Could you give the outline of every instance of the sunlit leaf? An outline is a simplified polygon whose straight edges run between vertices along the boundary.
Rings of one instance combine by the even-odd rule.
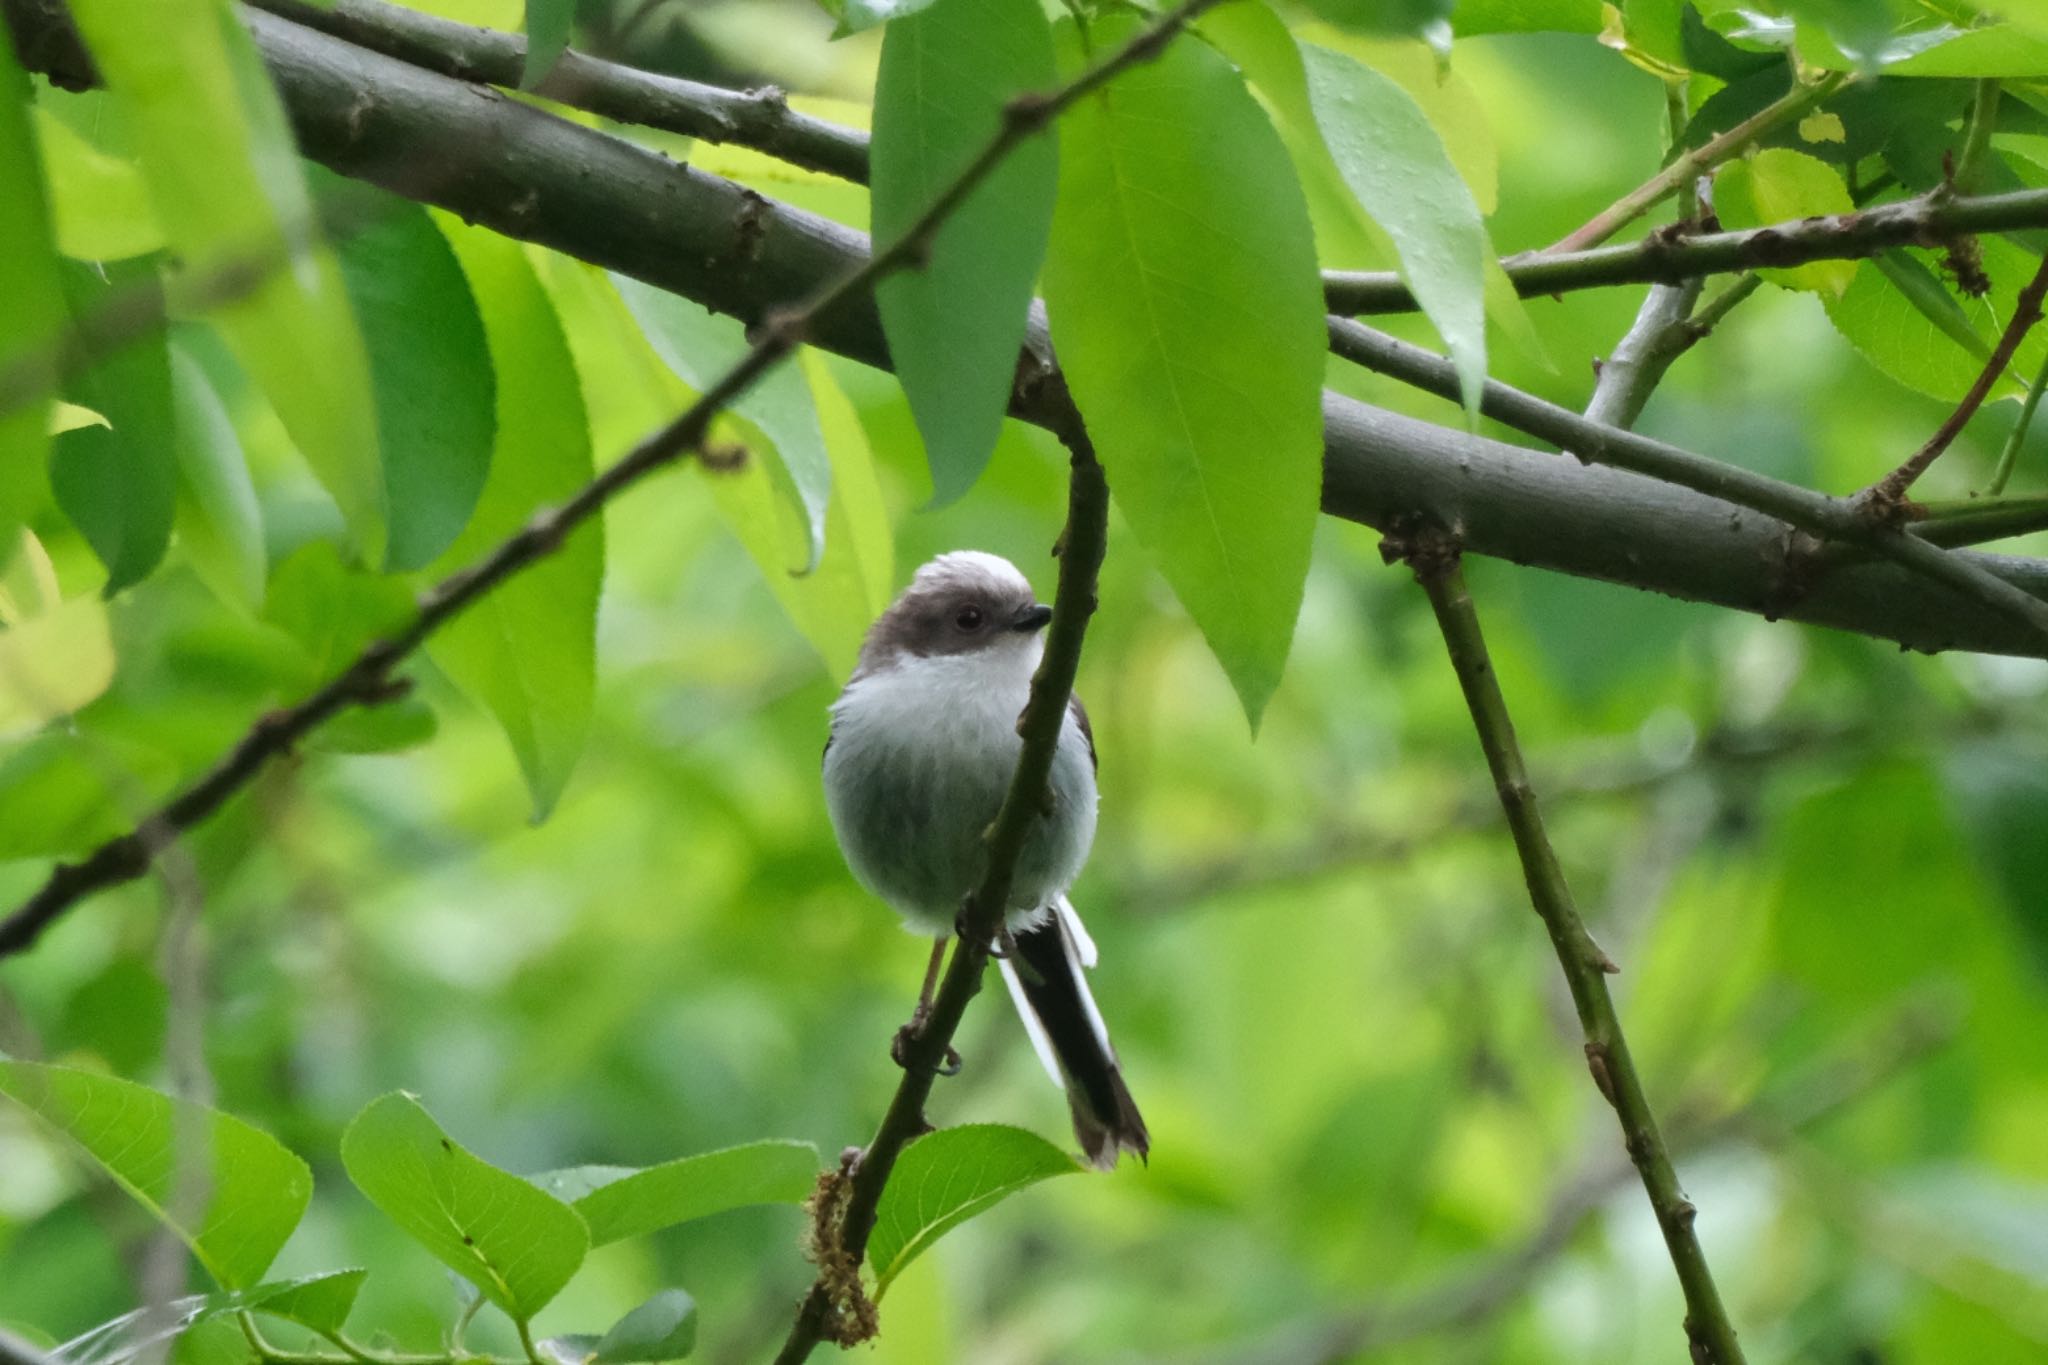
[[[16,736],[78,710],[102,694],[112,682],[116,665],[105,605],[96,595],[60,601],[55,575],[39,541],[23,527],[13,533],[14,544],[0,559],[8,574],[0,583],[0,736]]]
[[[122,1188],[187,1243],[206,1270],[226,1289],[254,1287],[298,1222],[310,1198],[313,1183],[306,1164],[265,1133],[228,1114],[183,1101],[116,1077],[22,1061],[0,1061],[0,1090],[77,1144]],[[184,1208],[181,1159],[205,1163],[193,1173],[205,1201],[198,1211]]]
[[[550,812],[581,755],[595,690],[596,616],[606,549],[601,522],[595,518],[576,530],[549,559],[502,585],[432,638],[428,650],[437,664],[489,709],[507,734],[531,793],[536,819]],[[572,357],[552,305],[518,245],[494,234],[449,224],[447,230],[475,293],[497,378],[496,442],[489,477],[468,528],[430,572],[437,575],[469,564],[527,521],[539,508],[562,503],[594,473],[589,427]]]
[[[450,1268],[472,1282],[491,1302],[521,1322],[527,1320],[557,1294],[582,1262],[589,1241],[584,1222],[569,1206],[519,1178],[486,1163],[450,1140],[413,1097],[395,1092],[370,1103],[350,1124],[341,1139],[342,1161],[354,1183],[384,1214]]]
[[[1183,41],[1075,107],[1062,123],[1062,183],[1044,284],[1055,344],[1121,509],[1203,632],[1255,723],[1281,674],[1298,612],[1318,503],[1321,462],[1320,392],[1325,340],[1321,288],[1306,209],[1280,140],[1232,67],[1210,47]],[[1092,26],[1093,47],[1111,51],[1138,31],[1137,21],[1117,14]],[[1072,25],[1062,25],[1070,65],[1080,65]]]
[[[892,362],[911,404],[930,461],[935,503],[947,503],[974,484],[994,447],[1010,394],[1034,286],[1050,230],[1057,180],[1056,146],[1048,133],[1021,145],[942,225],[921,265],[883,280],[876,294]],[[995,135],[1011,97],[1051,86],[1055,72],[1050,29],[1037,0],[944,0],[887,28],[877,80],[872,161],[873,233],[878,244],[896,241]]]
[[[1069,1156],[1032,1132],[1004,1125],[978,1124],[942,1129],[917,1140],[903,1151],[884,1190],[868,1249],[868,1261],[875,1274],[878,1299],[901,1271],[948,1231],[1022,1189],[1050,1177],[1078,1172],[1082,1168]]]
[[[333,256],[308,241],[316,230],[304,181],[279,100],[233,7],[222,0],[173,5],[154,0],[82,0],[71,8],[103,78],[132,119],[141,166],[166,235],[191,277],[256,262],[269,273],[252,294],[213,313],[250,374],[260,383],[300,450],[340,507],[363,551],[374,560],[382,556],[387,524],[367,363]]]
[[[1736,230],[1818,216],[1853,212],[1855,207],[1839,172],[1827,163],[1806,154],[1783,148],[1766,148],[1752,157],[1727,164],[1715,179],[1714,209],[1727,229]],[[1799,266],[1760,269],[1763,278],[1782,286],[1839,298],[1848,289],[1858,270],[1855,261],[1819,261]]]
[[[535,1177],[535,1183],[572,1204],[589,1227],[592,1246],[598,1246],[739,1207],[771,1203],[798,1204],[812,1192],[820,1165],[817,1150],[804,1142],[767,1140],[675,1160],[648,1168],[579,1167]]]
[[[55,386],[54,356],[33,356],[38,350],[47,351],[64,326],[65,312],[34,130],[29,117],[29,82],[15,60],[6,27],[0,24],[0,183],[11,188],[0,194],[0,322],[0,375],[16,364],[31,367],[21,373],[24,392],[0,396],[0,547],[9,544],[14,530],[49,500],[44,461],[48,448],[48,405]]]
[[[156,252],[165,244],[142,172],[132,159],[114,156],[48,109],[46,101],[88,101],[96,114],[106,109],[111,97],[100,91],[77,96],[54,91],[39,96],[35,122],[37,137],[43,148],[57,245],[64,254],[82,260],[116,260]]]

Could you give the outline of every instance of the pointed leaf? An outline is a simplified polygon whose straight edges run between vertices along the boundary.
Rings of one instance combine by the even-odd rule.
[[[312,1193],[311,1173],[305,1163],[264,1132],[235,1117],[110,1076],[22,1061],[0,1061],[0,1090],[82,1147],[118,1184],[189,1245],[206,1270],[226,1289],[255,1286],[301,1218]],[[171,1208],[178,1190],[180,1139],[196,1139],[206,1146],[206,1205],[195,1219]]]
[[[743,1206],[773,1203],[801,1203],[812,1191],[819,1169],[818,1153],[811,1144],[797,1141],[767,1140],[675,1160],[649,1168],[579,1167],[535,1177],[537,1185],[572,1203],[589,1227],[592,1246],[599,1246]]]
[[[489,473],[495,432],[495,390],[491,357],[477,305],[455,255],[424,209],[389,196],[381,201],[378,218],[342,243],[337,256],[369,355],[383,475],[390,508],[386,571],[419,569],[447,549],[470,521]]]
[[[35,134],[30,121],[29,81],[16,61],[5,24],[0,24],[0,184],[10,187],[0,195],[0,337],[0,429],[0,549],[11,545],[14,529],[40,510],[48,498],[46,467],[49,403],[55,388],[54,355],[46,355],[65,325],[65,313]],[[19,392],[6,387],[20,379]]]
[[[368,1272],[349,1268],[264,1284],[248,1289],[187,1296],[162,1305],[147,1305],[93,1328],[54,1349],[49,1357],[57,1365],[117,1365],[151,1356],[156,1348],[222,1315],[254,1310],[324,1332],[340,1329]]]
[[[1082,1169],[1072,1158],[1032,1132],[1004,1125],[986,1124],[947,1128],[918,1139],[904,1150],[882,1195],[868,1249],[868,1262],[877,1279],[876,1299],[880,1299],[896,1276],[950,1229],[996,1204],[1011,1194],[1049,1177],[1075,1173]]]
[[[606,557],[602,524],[586,522],[548,559],[495,590],[437,634],[427,646],[432,657],[460,686],[489,709],[508,737],[528,786],[536,820],[551,811],[583,751],[595,689],[597,611]],[[442,219],[479,303],[496,379],[496,441],[490,472],[469,527],[430,572],[437,575],[472,563],[541,508],[563,502],[594,475],[588,420],[572,357],[555,311],[517,242]]]
[[[663,1289],[619,1320],[597,1343],[592,1358],[596,1365],[648,1365],[687,1357],[696,1345],[698,1310],[694,1299],[681,1288]]]
[[[803,558],[783,567],[802,574],[815,570],[822,555],[832,470],[815,409],[798,368],[786,362],[772,368],[733,403],[732,410],[753,424],[772,445],[767,463],[777,486],[797,509],[807,530],[807,542]],[[696,303],[616,273],[611,280],[658,356],[683,383],[700,393],[709,388],[750,350],[743,327],[736,319],[712,313]]]
[[[175,345],[171,353],[171,393],[175,421],[178,488],[174,523],[180,548],[202,580],[224,599],[253,611],[262,605],[267,564],[261,513],[239,438],[226,409],[198,362]]]
[[[1396,82],[1345,55],[1304,42],[1301,47],[1310,98],[1319,128],[1345,181],[1371,219],[1387,232],[1398,254],[1401,275],[1446,343],[1458,372],[1466,412],[1475,415],[1486,375],[1484,298],[1487,238],[1478,207],[1422,109]]]
[[[341,1140],[341,1159],[351,1179],[371,1202],[442,1262],[475,1284],[484,1296],[519,1322],[528,1320],[559,1292],[582,1262],[589,1239],[582,1219],[566,1204],[516,1176],[488,1164],[451,1141],[412,1096],[395,1092],[370,1103],[350,1124]]]
[[[168,349],[162,333],[152,333],[99,360],[67,385],[67,397],[101,414],[105,424],[86,424],[57,437],[51,454],[49,478],[59,506],[84,535],[108,571],[104,591],[107,597],[145,578],[168,549],[177,492],[177,458]],[[156,291],[156,271],[150,262],[133,262],[93,269],[73,264],[64,271],[65,290],[75,323],[84,321],[114,298]]]
[[[1062,181],[1044,284],[1055,344],[1120,507],[1209,641],[1255,725],[1282,672],[1300,603],[1318,504],[1321,469],[1320,397],[1325,333],[1321,288],[1306,208],[1279,138],[1233,68],[1209,46],[1183,40],[1072,109],[1062,125]],[[1138,19],[1107,15],[1091,29],[1095,49],[1110,52],[1139,32]],[[1073,25],[1062,23],[1063,61],[1080,66]]]
[[[302,171],[280,103],[250,39],[227,0],[165,4],[158,0],[81,0],[71,8],[106,84],[133,120],[140,163],[171,248],[196,275],[253,259],[272,267],[260,287],[213,315],[253,378],[262,386],[294,441],[336,501],[367,557],[381,559],[385,536],[385,501],[379,469],[367,361],[332,254],[308,242],[315,228]]]
[[[1049,234],[1058,178],[1055,142],[1041,135],[1020,146],[941,226],[921,267],[892,275],[877,288],[877,300],[894,368],[909,400],[930,461],[935,505],[950,502],[976,481],[994,447],[1011,392],[1035,283]],[[1037,0],[945,0],[889,26],[876,81],[872,171],[873,237],[878,244],[893,243],[997,133],[1010,98],[1052,85],[1055,73],[1051,29]]]

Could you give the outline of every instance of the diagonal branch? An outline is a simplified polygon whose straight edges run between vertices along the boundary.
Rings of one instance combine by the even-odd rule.
[[[336,678],[300,703],[262,716],[225,757],[130,831],[101,844],[78,863],[56,865],[41,888],[0,923],[0,958],[24,951],[62,914],[92,893],[139,878],[178,834],[200,823],[315,728],[346,709],[388,700],[399,686],[393,671],[435,631],[511,577],[554,552],[575,529],[642,478],[697,451],[714,416],[850,301],[867,299],[878,280],[923,258],[931,236],[1015,146],[1046,128],[1063,110],[1128,67],[1156,55],[1192,15],[1216,0],[1187,0],[1120,51],[1047,96],[1020,97],[1007,106],[999,132],[895,242],[876,252],[797,311],[771,313],[751,350],[679,416],[640,443],[557,508],[544,510],[480,561],[448,576],[424,593],[413,617],[403,628],[365,648]]]
[[[1745,1359],[1694,1230],[1695,1209],[1683,1193],[1625,1037],[1604,977],[1616,969],[1585,928],[1548,837],[1471,599],[1464,583],[1455,541],[1440,533],[1422,532],[1401,543],[1390,538],[1388,553],[1406,559],[1428,593],[1520,856],[1532,903],[1548,932],[1571,993],[1583,1033],[1586,1060],[1596,1086],[1617,1114],[1628,1156],[1639,1173],[1688,1305],[1684,1326],[1696,1365],[1741,1365]]]

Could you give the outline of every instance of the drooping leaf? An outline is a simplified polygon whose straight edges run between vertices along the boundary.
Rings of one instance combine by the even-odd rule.
[[[0,1090],[77,1144],[121,1187],[188,1244],[211,1276],[226,1289],[245,1289],[256,1285],[302,1216],[312,1193],[311,1173],[305,1163],[264,1132],[235,1117],[110,1076],[22,1061],[0,1061]],[[202,1212],[179,1208],[181,1156],[206,1162],[199,1172],[206,1198]],[[184,1142],[199,1143],[202,1151],[179,1152]]]
[[[253,612],[262,605],[267,567],[261,512],[237,433],[225,408],[197,361],[174,345],[170,358],[172,407],[174,416],[178,485],[174,523],[180,548],[201,578],[220,596]]]
[[[39,541],[24,526],[13,533],[14,544],[0,555],[6,574],[0,578],[0,670],[0,738],[24,734],[79,709],[101,695],[112,682],[116,661],[104,603],[95,595],[61,600],[54,570]]]
[[[979,476],[996,441],[1012,387],[1033,290],[1048,239],[1058,178],[1055,142],[1047,133],[1022,145],[945,221],[921,265],[883,280],[876,293],[893,365],[913,409],[931,466],[935,503],[944,504],[966,491]],[[1010,98],[1051,86],[1055,69],[1050,27],[1037,0],[944,0],[889,26],[876,81],[871,180],[874,240],[888,245],[906,231],[996,134]]]
[[[105,423],[80,425],[55,439],[48,474],[58,505],[82,532],[108,571],[104,591],[109,596],[145,578],[162,558],[169,543],[177,491],[177,457],[168,348],[161,333],[151,333],[98,360],[66,386],[68,397],[102,415]],[[65,290],[74,320],[86,319],[113,297],[157,290],[155,268],[150,262],[129,262],[94,270],[74,265],[63,271]]]
[[[604,570],[605,547],[601,522],[593,519],[575,531],[551,557],[498,588],[438,633],[427,646],[434,661],[490,710],[507,735],[527,782],[537,820],[550,812],[582,753],[595,690],[597,610]],[[489,476],[469,527],[430,572],[443,574],[478,558],[543,507],[561,503],[594,475],[590,432],[576,370],[555,311],[520,247],[508,239],[442,220],[475,292],[496,373],[496,442]]]
[[[316,231],[304,180],[279,100],[233,7],[222,0],[170,5],[154,0],[83,0],[71,8],[106,84],[132,119],[141,166],[166,237],[193,277],[254,262],[267,272],[252,293],[212,313],[251,376],[262,386],[293,440],[337,503],[366,557],[380,560],[385,544],[386,502],[378,464],[373,401],[364,351],[333,256],[311,240]]]
[[[1050,1177],[1078,1172],[1082,1168],[1069,1156],[1032,1132],[1004,1125],[978,1124],[942,1129],[917,1140],[904,1150],[882,1195],[868,1249],[868,1261],[876,1277],[876,1298],[881,1297],[898,1274],[949,1230],[1022,1189]]]
[[[648,1168],[579,1167],[535,1177],[538,1185],[572,1204],[588,1226],[592,1246],[599,1246],[739,1207],[771,1203],[800,1203],[812,1190],[819,1168],[818,1152],[807,1142],[767,1140],[679,1159]]]
[[[376,221],[352,233],[337,249],[343,278],[367,347],[376,402],[378,443],[390,512],[385,568],[393,572],[420,568],[445,551],[465,527],[476,508],[491,465],[495,427],[495,386],[491,355],[476,302],[453,251],[423,208],[392,197],[382,200]]]
[[[531,89],[538,85],[570,45],[575,15],[575,0],[525,0],[525,28],[527,40],[525,63],[521,78],[521,87]]]
[[[782,568],[803,574],[815,570],[824,548],[832,469],[815,409],[798,368],[785,361],[764,374],[731,405],[733,411],[756,427],[771,445],[767,465],[776,485],[798,510],[808,534],[804,556]],[[712,313],[696,303],[625,276],[612,275],[613,283],[656,353],[683,384],[700,393],[709,388],[749,351],[744,329],[736,319]]]
[[[1838,170],[1817,158],[1785,148],[1766,148],[1752,157],[1727,164],[1715,179],[1714,204],[1722,223],[1732,231],[1815,216],[1854,212],[1854,204]],[[1787,287],[1839,298],[1849,287],[1858,269],[1854,261],[1819,261],[1799,266],[1760,269],[1763,278]]]
[[[451,1141],[412,1096],[394,1092],[370,1103],[349,1125],[341,1139],[341,1159],[351,1179],[370,1201],[443,1263],[473,1283],[488,1300],[519,1321],[527,1321],[558,1293],[582,1262],[589,1240],[583,1220],[566,1204],[516,1176],[488,1164]]]
[[[1395,82],[1345,55],[1309,44],[1301,45],[1308,89],[1318,125],[1343,178],[1370,217],[1390,235],[1399,256],[1401,274],[1446,343],[1458,372],[1465,408],[1475,415],[1486,375],[1484,294],[1487,238],[1477,205],[1420,107]]]
[[[1214,49],[1182,41],[1070,110],[1062,127],[1062,182],[1044,283],[1055,343],[1120,507],[1205,635],[1255,724],[1283,669],[1301,598],[1320,487],[1324,312],[1308,214],[1281,141],[1233,68]],[[1114,14],[1093,26],[1094,47],[1111,51],[1137,33],[1137,20]],[[1080,66],[1074,27],[1062,23],[1063,61]]]
[[[223,1315],[253,1310],[320,1331],[337,1331],[345,1321],[367,1272],[362,1269],[345,1269],[258,1285],[253,1288],[187,1296],[162,1305],[146,1305],[102,1324],[55,1348],[50,1355],[55,1365],[118,1365],[152,1356],[159,1347]]]
[[[11,393],[0,383],[0,548],[10,544],[14,529],[40,510],[48,498],[45,464],[49,438],[48,413],[55,386],[54,356],[36,356],[51,347],[64,325],[65,311],[34,129],[30,121],[29,81],[17,62],[5,26],[0,24],[0,183],[10,187],[0,195],[0,324],[0,377],[19,366],[20,393]]]
[[[593,1355],[594,1365],[651,1365],[687,1357],[696,1345],[698,1312],[694,1298],[680,1288],[671,1288],[660,1291],[624,1316],[597,1342]]]

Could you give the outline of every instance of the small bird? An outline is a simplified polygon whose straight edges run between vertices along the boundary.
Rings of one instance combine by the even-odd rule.
[[[1016,727],[1044,647],[1042,631],[1053,615],[1010,561],[979,551],[955,551],[928,562],[869,630],[850,680],[834,704],[822,768],[828,809],[839,842],[855,878],[900,914],[908,931],[937,939],[919,1006],[922,1019],[945,947],[964,903],[984,872],[984,834],[1004,801],[1022,745]],[[1043,1064],[1068,1095],[1076,1137],[1092,1165],[1110,1170],[1124,1150],[1145,1157],[1150,1142],[1083,974],[1097,954],[1065,893],[1087,859],[1097,820],[1096,758],[1087,715],[1077,696],[1070,701],[1051,768],[1050,803],[1025,841],[1016,865],[999,966]]]

